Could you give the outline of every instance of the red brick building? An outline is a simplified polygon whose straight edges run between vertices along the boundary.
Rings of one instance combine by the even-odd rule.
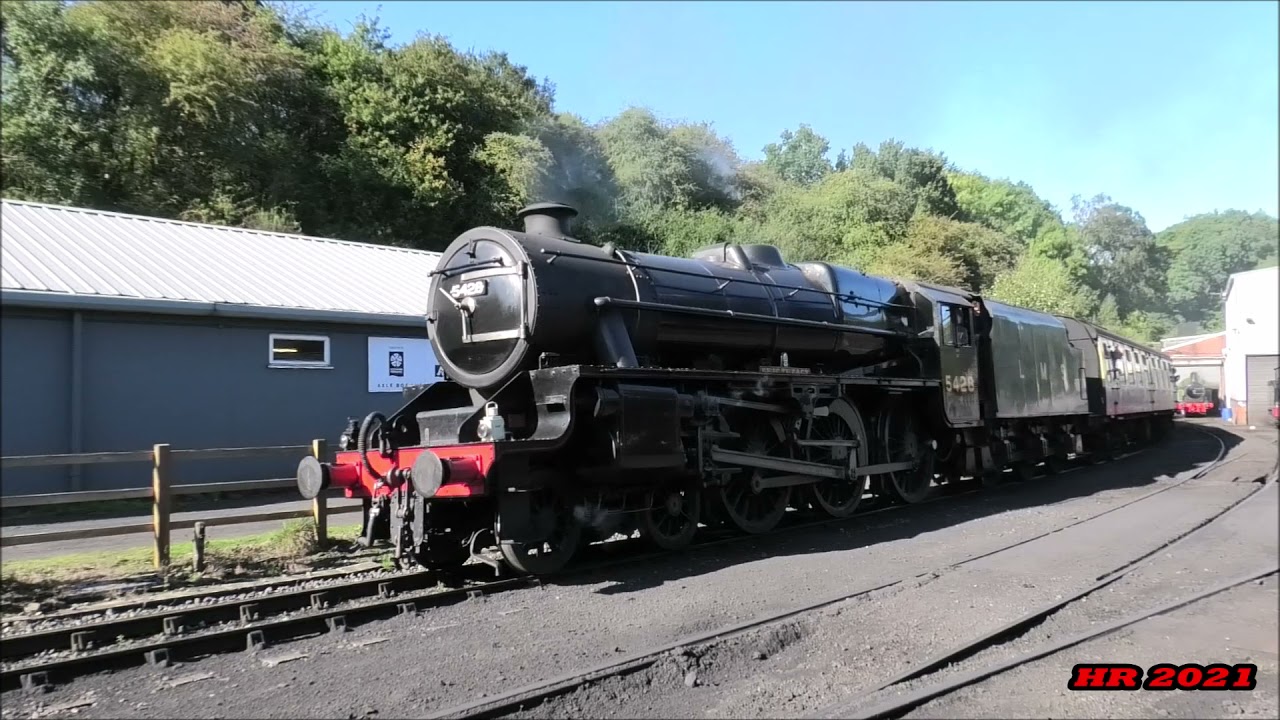
[[[1177,399],[1182,400],[1182,388],[1191,381],[1195,381],[1204,386],[1211,397],[1216,399],[1220,391],[1226,339],[1226,332],[1170,338],[1161,341],[1161,350],[1170,356],[1172,364],[1178,374],[1179,395]]]

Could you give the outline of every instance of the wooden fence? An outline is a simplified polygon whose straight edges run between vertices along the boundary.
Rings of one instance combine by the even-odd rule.
[[[152,521],[74,530],[56,530],[0,537],[0,547],[151,532],[154,538],[154,564],[157,570],[170,564],[170,531],[204,526],[229,525],[311,516],[314,520],[317,539],[323,546],[327,539],[327,516],[332,512],[353,512],[362,509],[358,506],[328,509],[324,492],[314,499],[310,510],[296,510],[248,513],[197,520],[171,521],[171,497],[179,495],[193,495],[290,488],[296,486],[293,479],[260,480],[179,485],[174,483],[174,464],[176,460],[236,459],[310,453],[324,462],[327,455],[326,440],[314,440],[310,445],[174,450],[167,444],[157,444],[151,451],[113,452],[0,457],[0,470],[14,468],[151,462],[152,480],[150,487],[113,490],[65,492],[1,497],[0,504],[6,508],[45,506],[130,499],[150,498],[152,502]]]

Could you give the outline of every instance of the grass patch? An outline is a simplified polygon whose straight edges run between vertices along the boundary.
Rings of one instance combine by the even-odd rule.
[[[205,541],[205,571],[195,574],[193,566],[194,545],[191,541],[171,543],[170,567],[162,578],[172,587],[207,584],[233,579],[245,579],[305,571],[338,564],[345,554],[340,551],[319,552],[314,523],[310,517],[286,521],[278,531],[230,539],[210,539]],[[8,613],[29,603],[55,599],[60,595],[77,591],[87,585],[134,579],[156,580],[160,577],[152,565],[152,547],[120,551],[84,553],[2,563],[0,568],[0,605]],[[328,528],[331,547],[340,547],[353,541],[361,531],[359,523]]]

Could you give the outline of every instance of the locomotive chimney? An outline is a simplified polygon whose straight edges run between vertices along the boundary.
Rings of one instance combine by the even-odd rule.
[[[534,204],[524,208],[517,213],[517,217],[523,219],[524,233],[556,237],[571,238],[570,220],[578,214],[577,210],[570,206],[562,203],[547,202]]]

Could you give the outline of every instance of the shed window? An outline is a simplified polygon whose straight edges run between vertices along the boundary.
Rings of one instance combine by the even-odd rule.
[[[271,334],[270,342],[269,364],[273,367],[330,367],[330,342],[327,336],[314,336]]]

